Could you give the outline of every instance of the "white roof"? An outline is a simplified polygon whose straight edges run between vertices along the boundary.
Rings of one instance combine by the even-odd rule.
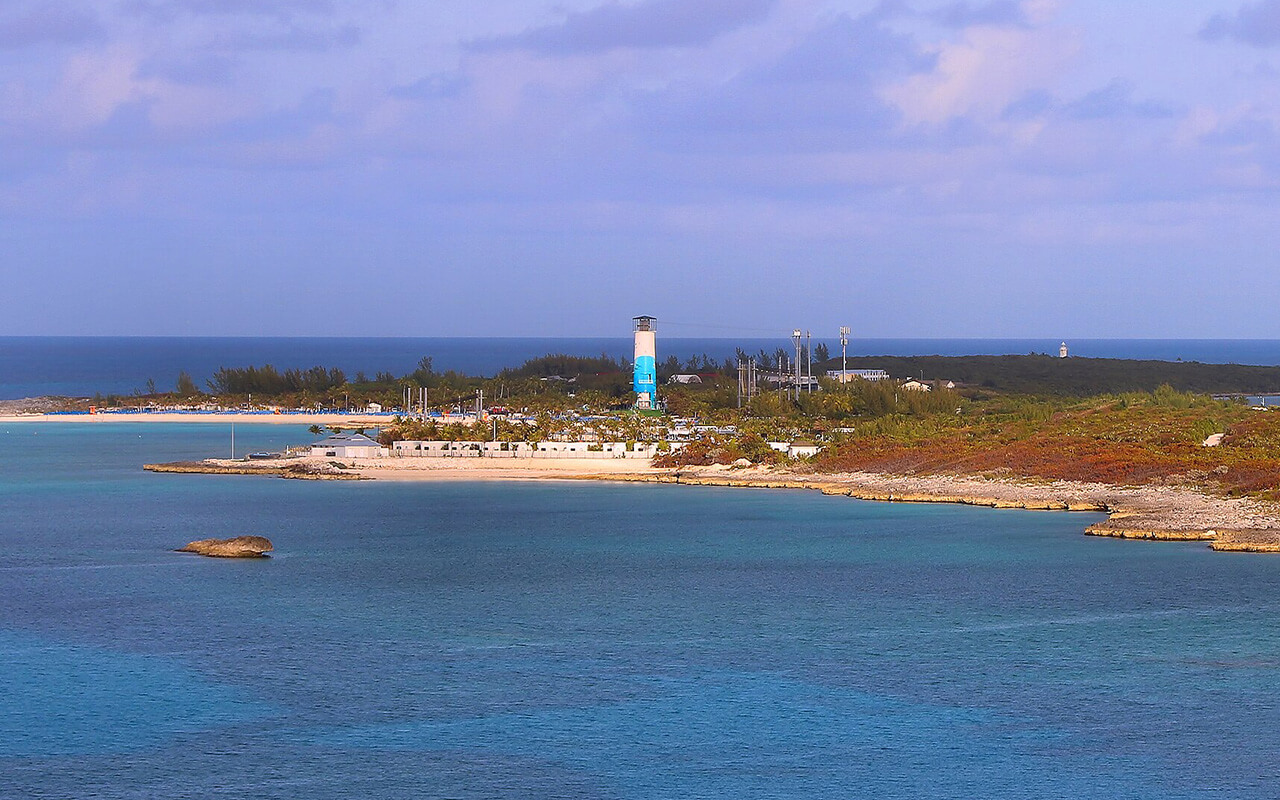
[[[315,442],[310,446],[315,447],[356,446],[367,446],[380,447],[381,445],[375,440],[363,434],[357,433],[337,433]]]

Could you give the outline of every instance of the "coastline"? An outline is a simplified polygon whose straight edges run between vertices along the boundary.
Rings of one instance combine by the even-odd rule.
[[[304,474],[282,474],[288,467],[262,465],[246,470],[244,463],[221,459],[177,465],[146,465],[152,471],[272,474],[287,477],[396,481],[571,480],[658,483],[746,488],[802,489],[872,501],[945,503],[995,508],[1055,511],[1089,511],[1109,514],[1107,519],[1085,527],[1085,535],[1156,541],[1205,541],[1214,550],[1244,552],[1280,552],[1280,508],[1257,499],[1213,496],[1188,487],[1158,485],[1126,486],[1068,481],[1038,482],[956,475],[898,475],[875,473],[818,474],[797,469],[712,467],[660,468],[621,459],[486,459],[480,458],[346,459],[339,468],[332,459],[302,458],[290,462],[309,465]]]
[[[124,422],[149,423],[183,423],[337,425],[344,427],[383,427],[393,422],[394,416],[360,414],[320,413],[207,412],[107,412],[92,413],[50,413],[0,414],[0,424],[19,423],[101,423]]]

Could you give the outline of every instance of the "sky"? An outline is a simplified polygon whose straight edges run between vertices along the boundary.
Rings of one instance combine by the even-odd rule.
[[[632,316],[651,313],[671,336],[764,335],[799,327],[832,334],[845,324],[859,337],[1280,338],[1280,0],[488,0],[6,0],[0,4],[0,335],[626,336]]]

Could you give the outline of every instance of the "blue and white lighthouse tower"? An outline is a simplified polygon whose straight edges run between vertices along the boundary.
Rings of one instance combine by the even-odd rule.
[[[653,409],[657,407],[656,381],[656,357],[655,326],[656,318],[648,316],[639,316],[632,319],[635,339],[633,389],[637,395],[635,408],[640,409]]]

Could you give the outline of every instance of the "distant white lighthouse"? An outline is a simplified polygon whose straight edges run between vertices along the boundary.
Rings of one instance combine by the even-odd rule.
[[[1065,341],[1060,344],[1059,353],[1059,358],[1067,358],[1069,354],[1067,345]]]

